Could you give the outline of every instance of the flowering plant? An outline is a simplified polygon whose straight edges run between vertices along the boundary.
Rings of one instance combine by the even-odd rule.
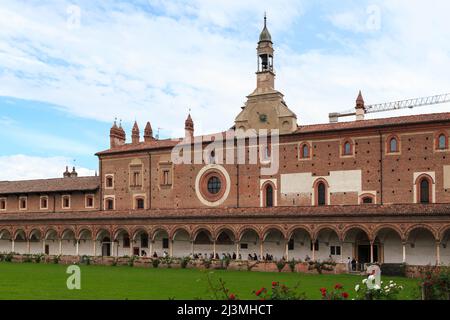
[[[334,286],[333,290],[329,291],[325,288],[320,289],[322,297],[322,300],[346,300],[349,298],[349,294],[345,291],[343,286],[339,283]]]
[[[239,300],[236,294],[235,294],[228,289],[225,282],[222,278],[220,278],[216,281],[212,278],[213,272],[211,272],[207,275],[207,279],[209,287],[209,288],[215,300]]]
[[[421,289],[422,300],[450,300],[450,272],[441,271],[435,272],[432,270],[427,270],[421,275],[421,279],[419,284]]]
[[[373,287],[368,286],[367,282],[374,279],[374,275],[370,275],[368,279],[363,279],[361,283],[355,286],[356,298],[358,300],[396,300],[398,295],[403,288],[403,286],[399,285],[392,280],[385,286],[382,280],[379,284],[374,284]]]
[[[270,291],[264,287],[263,287],[256,291],[253,292],[259,300],[303,300],[306,298],[304,293],[301,293],[297,291],[298,285],[297,285],[292,288],[287,287],[285,284],[281,284],[274,281],[272,284]]]

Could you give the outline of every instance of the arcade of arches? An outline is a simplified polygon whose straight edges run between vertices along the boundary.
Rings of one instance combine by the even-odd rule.
[[[188,225],[171,225],[147,226],[143,225],[105,226],[100,225],[67,227],[66,225],[20,227],[16,226],[0,227],[0,252],[14,252],[22,254],[33,254],[42,253],[50,255],[128,256],[132,255],[151,256],[156,252],[160,256],[165,253],[174,257],[183,257],[196,253],[220,255],[229,253],[246,260],[249,255],[264,256],[269,253],[275,259],[304,259],[308,257],[314,260],[326,260],[330,258],[337,262],[347,262],[348,257],[354,258],[361,263],[375,262],[388,263],[400,263],[405,262],[411,265],[441,264],[446,265],[450,264],[450,225],[438,228],[431,224],[410,224],[402,230],[394,224],[380,224],[371,226],[354,224],[329,225],[325,224],[313,225],[257,225],[253,224],[207,225]]]

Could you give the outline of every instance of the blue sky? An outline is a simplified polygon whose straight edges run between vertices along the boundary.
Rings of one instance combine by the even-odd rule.
[[[115,117],[122,119],[129,138],[132,124],[136,119],[142,129],[149,120],[156,132],[159,128],[161,137],[177,137],[183,135],[183,126],[187,113],[191,109],[197,133],[208,133],[229,128],[248,94],[254,90],[256,62],[255,49],[265,10],[275,46],[276,88],[283,93],[290,108],[297,113],[299,124],[327,122],[327,113],[352,108],[358,91],[362,89],[367,104],[450,92],[450,22],[447,17],[450,7],[449,1],[392,0],[378,1],[302,1],[286,0],[270,1],[252,0],[244,1],[220,0],[52,1],[1,0],[0,8],[0,138],[3,143],[0,153],[0,179],[23,179],[60,176],[65,165],[77,165],[81,174],[93,174],[99,165],[93,153],[108,148],[110,127]],[[380,116],[449,111],[448,105],[375,115]]]

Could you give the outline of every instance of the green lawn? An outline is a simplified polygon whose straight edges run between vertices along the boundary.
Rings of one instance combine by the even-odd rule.
[[[2,262],[0,266],[0,299],[171,299],[207,299],[212,296],[208,290],[207,275],[212,270],[204,271],[189,269],[165,269],[143,268],[123,266],[81,266],[81,290],[68,290],[66,286],[67,274],[65,265],[25,263],[20,264]],[[360,283],[362,277],[351,275],[313,275],[290,273],[269,273],[219,270],[212,275],[215,279],[222,278],[232,292],[236,293],[240,299],[252,299],[254,296],[252,292],[264,286],[270,288],[272,281],[278,281],[292,286],[299,282],[301,291],[306,292],[308,299],[320,299],[320,287],[332,288],[336,283],[342,283],[352,298],[355,284]],[[406,288],[401,295],[401,299],[413,299],[416,294],[417,280],[402,278],[382,277],[384,282],[392,279]]]

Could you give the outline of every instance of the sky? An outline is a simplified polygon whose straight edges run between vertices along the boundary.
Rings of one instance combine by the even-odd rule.
[[[161,138],[183,136],[185,120],[190,109],[197,134],[217,132],[230,128],[246,99],[256,86],[256,45],[266,11],[275,49],[276,89],[284,93],[286,103],[297,115],[299,125],[328,122],[328,113],[353,108],[358,91],[362,90],[366,104],[385,102],[450,92],[450,18],[450,2],[445,0],[375,0],[371,1],[279,0],[275,1],[253,0],[137,0],[131,1],[109,0],[54,0],[0,0],[0,180],[61,177],[66,165],[75,166],[80,175],[93,175],[99,169],[95,152],[109,148],[109,130],[115,118],[121,119],[129,140],[134,121],[138,122],[142,132],[148,120]],[[450,111],[450,103],[437,106],[369,115],[375,117]]]

